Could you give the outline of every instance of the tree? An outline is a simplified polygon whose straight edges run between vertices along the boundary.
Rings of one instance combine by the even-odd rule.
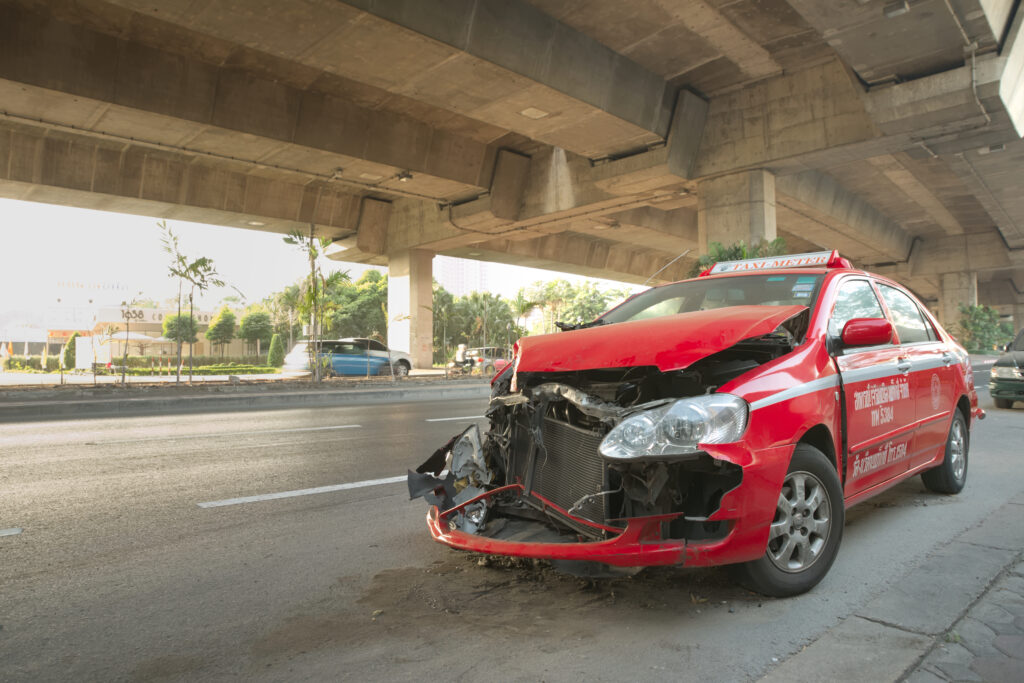
[[[72,333],[72,334],[64,348],[62,358],[63,367],[67,369],[74,368],[76,364],[76,340],[81,336],[77,331]]]
[[[761,241],[749,248],[744,241],[725,246],[717,242],[710,243],[708,252],[699,257],[689,273],[689,277],[696,277],[704,270],[719,262],[740,260],[781,255],[786,253],[785,240],[781,237],[769,242]]]
[[[520,288],[514,299],[510,301],[510,307],[512,312],[515,317],[516,326],[522,329],[522,322],[540,303],[527,296],[524,289]]]
[[[319,362],[322,336],[323,306],[323,293],[327,283],[319,263],[320,258],[332,242],[330,238],[316,237],[314,233],[315,225],[311,223],[308,236],[295,229],[283,240],[288,244],[298,247],[307,259],[310,269],[310,273],[304,282],[302,300],[299,307],[300,313],[309,316],[310,326],[309,344],[310,364],[312,371],[313,381],[318,382],[321,378],[321,370]],[[320,287],[322,279],[324,287]],[[344,278],[348,278],[346,271]]]
[[[1013,335],[1013,331],[1011,326],[1000,321],[998,312],[991,307],[974,305],[959,305],[960,317],[958,325],[962,333],[960,340],[964,347],[973,350],[991,350],[1011,340]]]
[[[226,346],[235,336],[236,315],[225,304],[218,310],[206,331],[206,339],[213,344],[217,344],[221,346],[222,354],[223,358]]]
[[[180,250],[178,239],[164,221],[160,221],[159,225],[163,233],[162,240],[164,251],[171,256],[171,264],[168,269],[169,275],[178,278],[179,285],[177,317],[181,317],[181,303],[182,285],[187,280],[191,285],[189,295],[190,316],[194,315],[194,291],[198,287],[201,293],[211,286],[223,287],[225,283],[220,279],[211,259],[202,257],[190,261]],[[178,342],[178,374],[176,378],[176,383],[180,378],[181,356],[181,346],[182,342]],[[190,383],[192,379],[192,345],[195,341],[189,341]]]
[[[255,343],[257,348],[257,355],[261,355],[261,342],[270,340],[273,333],[273,323],[270,314],[266,311],[258,308],[254,308],[245,314],[242,318],[240,323],[238,336],[250,343]]]
[[[184,315],[178,314],[166,316],[163,321],[163,337],[180,345],[186,343],[191,344],[196,342],[199,328],[198,323],[194,317],[190,315]],[[179,366],[181,361],[179,353]]]
[[[563,321],[575,324],[589,322],[595,319],[607,309],[608,293],[599,290],[593,282],[586,281],[570,290],[570,296],[564,304],[561,316]]]
[[[273,367],[279,367],[283,366],[285,353],[283,347],[280,334],[275,333],[272,337],[269,349],[267,363]]]
[[[448,343],[454,330],[453,324],[456,318],[454,296],[434,280],[432,298],[434,329],[433,338],[434,358],[435,362],[447,363],[449,359],[448,348]]]
[[[333,308],[325,318],[325,331],[333,336],[346,337],[352,336],[369,337],[379,336],[383,339],[387,332],[387,278],[378,271],[369,269],[354,283],[343,280],[328,285],[325,291],[327,299],[333,304]]]

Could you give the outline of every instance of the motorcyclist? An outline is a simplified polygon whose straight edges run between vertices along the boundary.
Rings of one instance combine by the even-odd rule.
[[[454,365],[462,369],[467,372],[471,372],[474,365],[474,359],[467,355],[467,348],[466,344],[458,344],[455,356]]]

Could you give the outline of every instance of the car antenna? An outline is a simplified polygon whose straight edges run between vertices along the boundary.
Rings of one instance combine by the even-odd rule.
[[[692,249],[687,249],[649,277],[641,286],[647,285],[652,279],[678,260],[687,255]]]

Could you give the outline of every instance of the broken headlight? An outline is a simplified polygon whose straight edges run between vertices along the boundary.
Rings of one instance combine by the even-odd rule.
[[[710,394],[691,398],[680,399],[670,404],[636,414],[624,420],[609,432],[598,448],[604,457],[615,460],[635,459],[692,453],[698,451],[698,444],[730,443],[740,439],[747,425],[748,405],[742,398],[729,394]]]

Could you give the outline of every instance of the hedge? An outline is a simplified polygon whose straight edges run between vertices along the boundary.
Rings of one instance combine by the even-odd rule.
[[[193,376],[210,375],[274,374],[279,372],[278,368],[267,366],[245,365],[225,365],[215,366],[208,365],[204,366],[194,366],[191,372]],[[174,376],[173,366],[169,374],[166,370],[154,372],[147,368],[139,368],[129,367],[126,374],[134,376]],[[121,374],[120,365],[109,369],[110,374],[117,375]],[[187,365],[182,369],[181,376],[186,377],[190,374]]]
[[[3,369],[14,371],[42,371],[40,356],[30,356],[28,357],[15,355],[3,358]],[[47,372],[55,372],[60,370],[60,361],[59,354],[47,355]]]

